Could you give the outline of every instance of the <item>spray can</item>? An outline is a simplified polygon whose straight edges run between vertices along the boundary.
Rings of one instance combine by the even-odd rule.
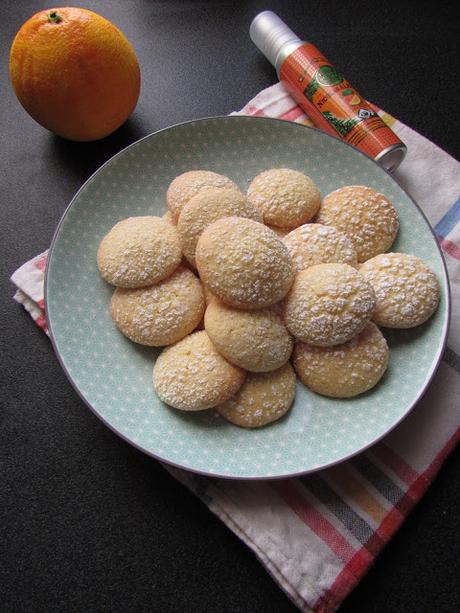
[[[315,125],[325,131],[344,140],[362,151],[391,172],[399,166],[407,151],[406,146],[384,122],[375,111],[313,44],[303,41],[272,11],[263,11],[256,16],[250,25],[250,38],[276,69],[279,78],[299,105],[303,108]]]

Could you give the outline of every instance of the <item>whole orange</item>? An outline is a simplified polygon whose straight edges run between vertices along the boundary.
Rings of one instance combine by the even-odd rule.
[[[93,12],[79,8],[64,7],[40,11],[23,24],[13,42],[10,53],[10,77],[15,92],[23,107],[36,121],[49,130],[67,139],[78,141],[91,141],[107,136],[123,124],[135,108],[140,93],[140,71],[136,54],[124,34],[108,20]]]

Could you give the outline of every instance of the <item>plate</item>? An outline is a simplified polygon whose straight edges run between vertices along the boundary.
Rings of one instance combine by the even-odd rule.
[[[408,414],[429,384],[442,355],[449,322],[449,288],[443,259],[431,230],[421,211],[390,175],[369,158],[343,142],[316,129],[276,119],[232,116],[199,120],[174,126],[141,139],[110,159],[80,189],[65,212],[55,234],[48,261],[45,292],[48,322],[55,351],[70,381],[89,408],[116,433],[135,446],[159,460],[200,473],[229,478],[276,478],[315,471],[336,464],[377,442]],[[417,254],[437,273],[442,289],[439,310],[426,324],[412,330],[384,331],[390,346],[390,367],[380,384],[368,393],[352,399],[338,400],[317,396],[299,383],[293,408],[281,421],[259,430],[244,430],[224,421],[212,411],[189,414],[170,409],[159,400],[152,388],[152,366],[160,350],[135,345],[119,334],[110,317],[109,306],[113,289],[100,278],[96,264],[97,244],[116,222],[131,215],[164,214],[166,189],[175,176],[190,169],[207,169],[230,176],[244,191],[255,174],[272,167],[287,167],[299,170],[314,178],[323,195],[343,185],[364,184],[382,192],[394,203],[400,218],[400,232],[392,250]]]

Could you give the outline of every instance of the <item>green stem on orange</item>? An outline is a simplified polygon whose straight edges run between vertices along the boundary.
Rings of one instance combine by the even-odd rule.
[[[62,21],[62,17],[57,11],[53,11],[48,14],[48,21],[51,23],[59,23]]]

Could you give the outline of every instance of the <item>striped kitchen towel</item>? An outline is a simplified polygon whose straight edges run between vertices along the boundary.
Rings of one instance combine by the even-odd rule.
[[[460,164],[426,139],[386,114],[379,111],[384,119],[408,146],[409,153],[397,173],[398,179],[424,210],[435,229],[446,258],[452,285],[453,317],[447,348],[442,363],[428,391],[408,418],[380,443],[350,461],[308,476],[269,482],[230,481],[204,477],[166,466],[167,470],[202,499],[214,513],[250,547],[279,584],[302,611],[333,612],[360,580],[382,548],[423,494],[459,437],[460,349]],[[46,256],[45,252],[22,266],[11,278],[17,287],[15,299],[27,309],[38,325],[47,331],[44,314],[43,285]],[[310,125],[309,119],[290,97],[280,83],[263,91],[246,105],[240,114],[276,117]]]

